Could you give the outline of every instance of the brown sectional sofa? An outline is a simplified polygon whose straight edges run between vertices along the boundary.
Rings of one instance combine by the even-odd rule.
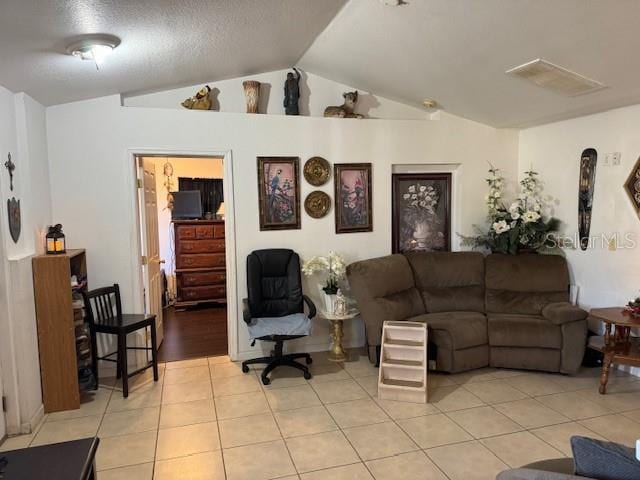
[[[587,330],[585,311],[568,303],[569,275],[565,259],[559,256],[528,254],[516,256],[493,254],[486,257],[477,252],[414,252],[361,261],[348,265],[347,274],[352,293],[357,301],[365,323],[370,360],[374,361],[379,350],[383,322],[389,320],[427,322],[429,329],[429,340],[437,349],[436,368],[441,371],[458,372],[488,366],[574,373],[579,369],[585,349]]]

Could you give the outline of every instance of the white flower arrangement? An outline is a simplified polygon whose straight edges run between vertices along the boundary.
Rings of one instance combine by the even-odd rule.
[[[323,289],[327,295],[336,294],[338,289],[338,282],[344,278],[346,271],[346,262],[343,256],[331,250],[327,256],[315,256],[308,260],[303,262],[302,271],[305,276],[310,276],[316,273],[325,272],[328,274],[326,285]]]
[[[487,206],[490,229],[488,233],[484,234],[476,227],[480,234],[475,237],[463,237],[463,245],[487,248],[494,252],[514,254],[521,250],[536,250],[558,244],[554,240],[552,232],[557,230],[559,223],[555,218],[544,219],[542,212],[545,206],[545,202],[542,195],[542,185],[535,172],[531,170],[526,172],[520,183],[521,191],[507,209],[502,201],[504,197],[504,178],[498,169],[491,167],[489,171],[490,175],[487,179],[489,191],[485,199]]]

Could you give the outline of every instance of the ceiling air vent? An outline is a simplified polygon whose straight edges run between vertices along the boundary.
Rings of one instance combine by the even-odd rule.
[[[505,73],[511,75],[523,78],[532,82],[538,86],[566,96],[575,96],[590,93],[605,88],[605,85],[597,81],[593,80],[541,59],[537,59],[506,71]]]

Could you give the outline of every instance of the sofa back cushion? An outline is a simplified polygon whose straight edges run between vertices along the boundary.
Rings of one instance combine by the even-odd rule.
[[[350,264],[347,269],[347,275],[350,287],[367,327],[367,335],[370,345],[380,345],[380,333],[383,321],[397,321],[425,313],[424,307],[415,285],[412,271],[407,260],[403,255],[397,254],[388,256],[361,261]]]
[[[514,255],[492,254],[485,258],[485,282],[486,292],[485,303],[487,312],[496,313],[511,313],[533,315],[540,315],[546,305],[553,302],[565,302],[569,300],[569,274],[565,258],[557,255],[542,255],[532,254]]]
[[[484,312],[484,279],[485,275],[484,256],[478,252],[412,252],[405,254],[412,268],[416,286],[420,293],[427,312],[432,313],[455,311],[467,311]]]

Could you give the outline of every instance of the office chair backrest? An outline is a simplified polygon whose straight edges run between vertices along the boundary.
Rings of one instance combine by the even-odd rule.
[[[267,317],[278,317],[303,312],[303,305],[300,269],[300,260],[298,255],[290,249],[265,249],[252,252],[247,258],[247,280],[249,305],[252,318]]]
[[[122,311],[120,293],[118,284],[114,284],[113,286],[100,288],[87,292],[83,292],[84,301],[87,312],[87,317],[90,324],[99,324],[112,325],[121,323]]]

